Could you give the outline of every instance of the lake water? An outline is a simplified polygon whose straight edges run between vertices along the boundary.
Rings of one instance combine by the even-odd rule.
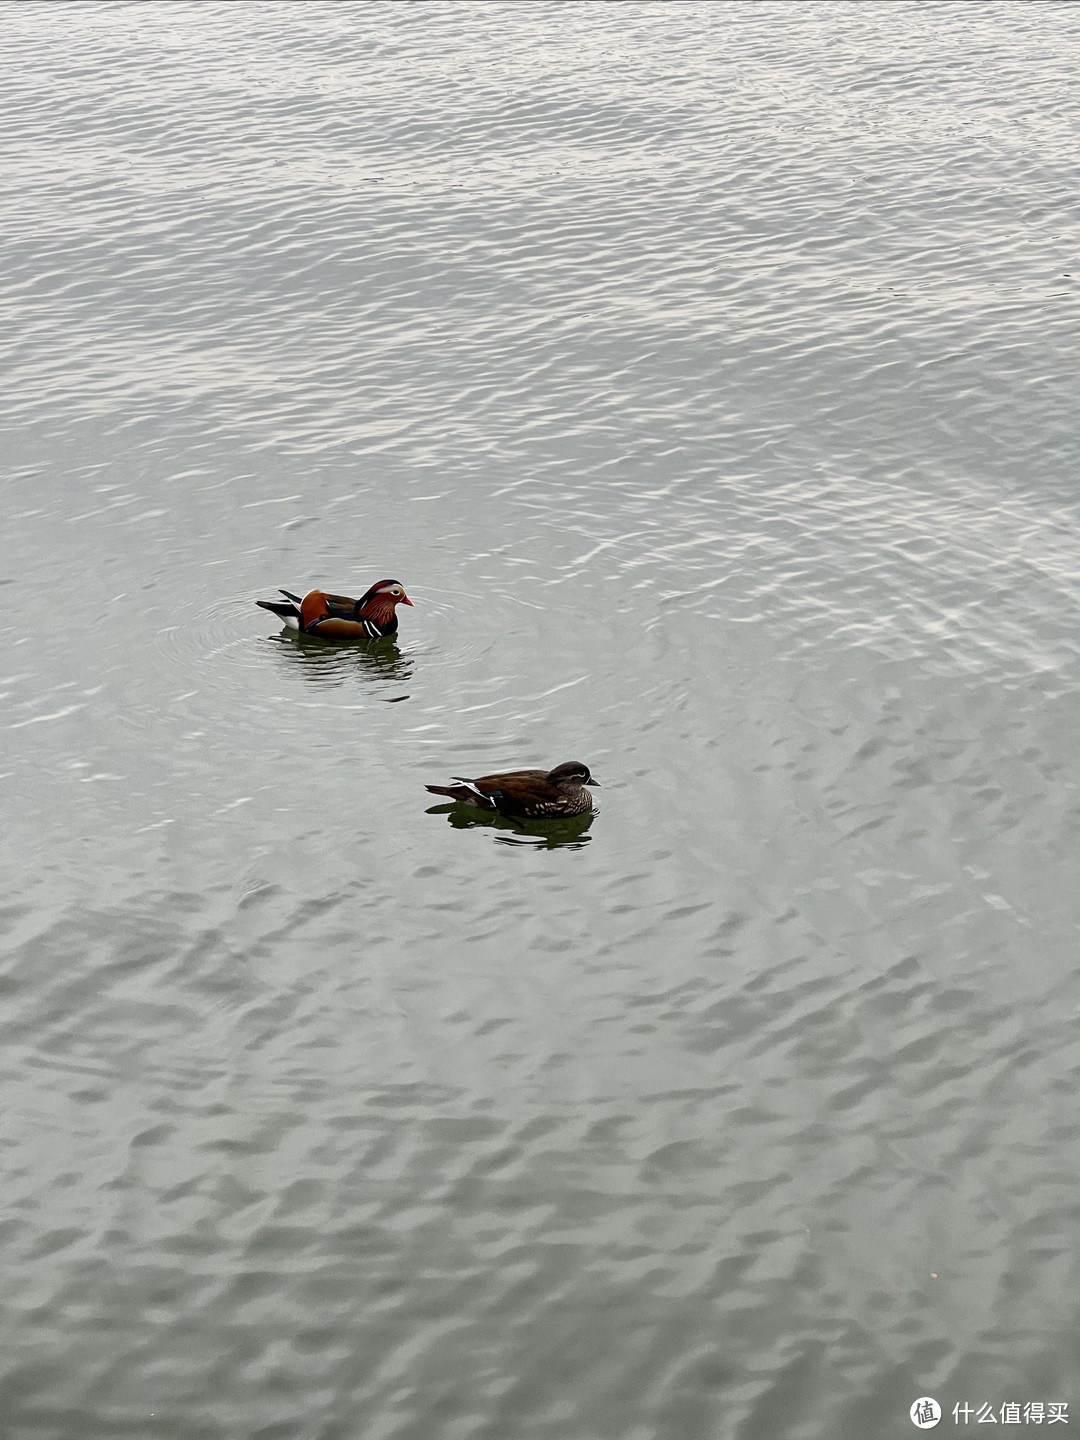
[[[5,1440],[882,1440],[911,1434],[914,1399],[971,1407],[1080,1402],[1078,1226],[1080,575],[1076,213],[1080,7],[1067,3],[180,3],[4,4],[0,125],[3,756],[2,1176],[5,1261],[0,1406]],[[575,758],[593,767],[601,811],[579,835],[548,835],[442,814],[424,783]],[[371,650],[288,641],[254,599],[319,585],[354,595],[386,575],[410,590],[398,645]]]

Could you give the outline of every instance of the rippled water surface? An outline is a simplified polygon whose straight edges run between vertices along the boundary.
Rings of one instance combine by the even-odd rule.
[[[915,1397],[955,1404],[1080,1402],[1077,1257],[1080,755],[1076,180],[1080,7],[1066,3],[29,3],[2,5],[2,672],[4,1333],[0,1385],[4,1440],[884,1440],[909,1434]],[[603,785],[592,825],[554,836],[440,812],[424,783],[584,759]],[[386,575],[409,588],[399,643],[370,650],[288,640],[254,599],[318,585],[354,594]]]

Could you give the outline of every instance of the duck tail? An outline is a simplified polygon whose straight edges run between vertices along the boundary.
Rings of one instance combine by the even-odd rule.
[[[474,790],[465,785],[459,785],[450,787],[442,786],[426,785],[425,788],[431,793],[448,797],[456,802],[484,809],[495,809],[494,804]]]
[[[255,604],[273,613],[286,622],[294,620],[298,626],[301,619],[300,612],[295,604],[277,601],[257,600]]]

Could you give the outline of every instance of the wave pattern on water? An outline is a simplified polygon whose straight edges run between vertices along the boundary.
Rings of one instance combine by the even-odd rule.
[[[624,3],[620,4],[28,3],[6,7],[0,152],[5,474],[0,673],[6,900],[0,907],[8,1297],[0,1408],[13,1435],[49,1437],[478,1437],[887,1440],[916,1396],[1000,1402],[1075,1396],[1075,902],[1067,879],[1079,836],[1075,378],[1075,98],[1080,12],[1073,4]],[[601,779],[600,813],[574,833],[545,835],[431,806],[425,782],[576,757]],[[344,647],[289,637],[253,602],[281,586],[358,592],[393,573],[414,598],[395,643]]]

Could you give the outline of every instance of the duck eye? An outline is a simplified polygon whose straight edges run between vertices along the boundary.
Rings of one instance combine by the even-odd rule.
[[[392,588],[391,593],[396,596],[399,596],[403,593],[401,587],[396,586]]]

